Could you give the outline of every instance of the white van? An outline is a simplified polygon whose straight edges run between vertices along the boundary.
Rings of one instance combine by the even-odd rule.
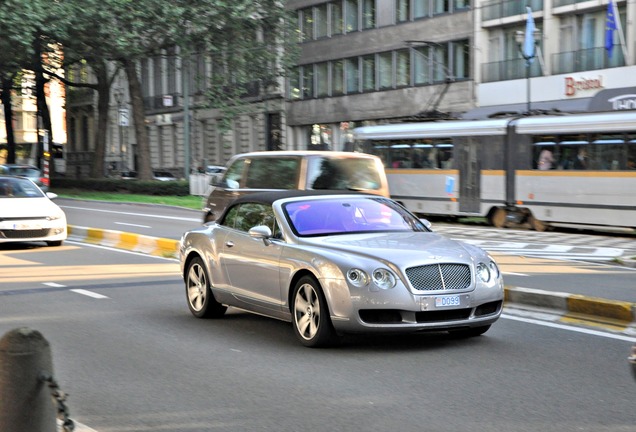
[[[378,157],[368,154],[349,152],[317,151],[264,151],[236,155],[227,163],[227,170],[221,178],[213,182],[212,187],[203,209],[203,221],[207,222],[215,220],[219,217],[230,202],[238,197],[251,192],[270,190],[332,190],[336,191],[349,190],[364,192],[389,197],[388,183],[382,162]]]

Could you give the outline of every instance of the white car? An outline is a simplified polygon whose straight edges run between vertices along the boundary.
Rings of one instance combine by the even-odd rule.
[[[51,246],[60,246],[67,237],[67,222],[65,214],[61,208],[50,199],[57,197],[54,193],[45,193],[30,179],[18,177],[0,175],[0,243],[42,241]]]

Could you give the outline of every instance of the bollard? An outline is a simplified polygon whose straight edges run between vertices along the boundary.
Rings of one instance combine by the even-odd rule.
[[[12,330],[5,334],[0,341],[0,432],[57,432],[55,409],[48,386],[40,379],[43,373],[52,375],[53,371],[50,345],[40,332],[25,327]]]

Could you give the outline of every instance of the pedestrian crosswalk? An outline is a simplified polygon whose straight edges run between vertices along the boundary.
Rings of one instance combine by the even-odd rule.
[[[497,229],[481,227],[469,227],[456,225],[434,224],[433,229],[440,234],[475,245],[491,252],[508,253],[529,256],[547,258],[574,259],[588,261],[612,261],[626,257],[636,256],[636,239],[628,237],[615,237],[553,232],[540,232],[524,230]]]

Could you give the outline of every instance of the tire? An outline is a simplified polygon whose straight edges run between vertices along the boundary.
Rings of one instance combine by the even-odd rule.
[[[329,312],[325,297],[319,284],[313,277],[307,276],[303,276],[295,285],[291,301],[292,323],[295,333],[298,339],[304,346],[311,347],[318,347],[331,345],[336,342],[337,337],[329,316]]]
[[[535,217],[531,215],[528,219],[529,224],[531,228],[538,232],[545,232],[548,227],[545,223],[535,218]]]
[[[491,225],[497,228],[501,228],[505,227],[507,219],[507,211],[503,208],[499,207],[492,212],[490,216],[489,221]]]
[[[57,241],[48,241],[46,242],[47,246],[52,247],[58,247],[62,245],[63,243],[62,239]]]
[[[467,328],[469,329],[453,330],[449,331],[450,335],[456,338],[461,339],[475,337],[479,336],[483,334],[488,331],[491,325],[487,325],[478,327]]]
[[[185,281],[186,297],[189,309],[194,316],[198,318],[217,318],[222,317],[227,309],[227,307],[217,302],[211,290],[209,277],[201,257],[195,257],[189,264],[185,276]]]

